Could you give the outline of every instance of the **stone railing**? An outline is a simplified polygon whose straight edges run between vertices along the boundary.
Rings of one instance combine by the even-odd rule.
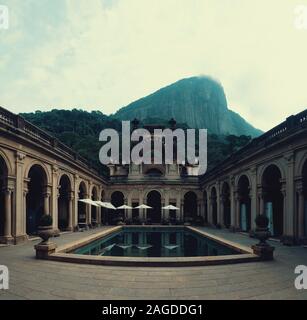
[[[43,130],[32,124],[26,120],[22,117],[11,112],[1,107],[0,108],[0,126],[4,126],[8,128],[14,132],[18,132],[22,134],[31,140],[53,149],[68,157],[72,160],[76,162],[97,175],[99,173],[93,167],[86,159],[82,157],[76,152],[60,141]]]
[[[298,131],[302,130],[302,128],[307,128],[307,109],[297,114],[291,116],[281,123],[260,136],[254,139],[249,143],[245,146],[236,152],[231,155],[223,161],[217,164],[214,168],[207,172],[204,176],[207,177],[213,176],[219,173],[223,168],[236,163],[241,159],[255,151],[263,147],[265,147],[289,135]]]

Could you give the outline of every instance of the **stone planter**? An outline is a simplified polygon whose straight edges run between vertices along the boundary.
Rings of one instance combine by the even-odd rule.
[[[254,254],[258,255],[262,260],[272,260],[273,258],[273,253],[275,249],[273,246],[270,245],[265,241],[272,235],[267,227],[258,227],[255,229],[254,236],[259,240],[259,244],[253,245],[252,247]]]
[[[39,259],[48,259],[49,255],[55,252],[57,245],[49,240],[50,238],[54,236],[54,231],[52,227],[52,225],[48,226],[39,226],[38,229],[38,234],[39,236],[43,241],[36,245],[34,247],[36,251],[36,258]]]
[[[257,227],[254,232],[254,236],[259,240],[260,240],[259,245],[267,245],[266,241],[270,236],[271,235],[269,229],[266,227],[261,227],[263,228]]]
[[[54,236],[54,231],[52,227],[53,226],[39,226],[38,229],[38,235],[43,241],[42,240],[41,244],[46,244],[48,243],[50,238]]]

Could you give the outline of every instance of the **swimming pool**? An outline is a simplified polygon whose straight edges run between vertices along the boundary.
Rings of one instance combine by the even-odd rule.
[[[130,257],[185,257],[208,256],[220,256],[240,254],[237,250],[206,237],[184,227],[124,227],[119,230],[106,236],[91,242],[72,251],[71,253],[84,255],[105,256]]]

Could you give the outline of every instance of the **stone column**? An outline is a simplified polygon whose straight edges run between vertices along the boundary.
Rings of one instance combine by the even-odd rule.
[[[235,201],[235,181],[233,176],[231,176],[230,179],[230,220],[231,218],[230,225],[231,225],[230,229],[234,229],[235,227],[235,208],[236,210]]]
[[[73,203],[74,197],[73,192],[70,191],[68,197],[68,225],[67,230],[69,231],[73,231]]]
[[[24,160],[26,156],[24,153],[17,151],[15,155],[16,157],[16,171],[15,194],[15,217],[14,222],[15,220],[15,225],[13,226],[15,242],[17,244],[25,240],[29,237],[26,234],[26,199],[24,194]],[[30,180],[26,179],[26,183]],[[27,190],[27,185],[25,187]]]
[[[44,211],[43,211],[45,215],[50,215],[50,196],[51,194],[49,190],[48,191],[48,187],[46,187],[46,189],[43,195],[44,201]],[[56,194],[56,199],[58,198],[58,194]],[[58,220],[54,218],[56,217],[53,217],[53,220]]]
[[[283,237],[285,240],[288,236],[287,233],[288,229],[287,212],[287,192],[285,184],[283,184],[281,190],[281,192],[283,196]],[[292,209],[294,210],[294,206]]]
[[[143,193],[140,189],[139,192],[139,205],[140,205],[144,203],[143,201],[144,201],[143,197]],[[141,220],[144,219],[144,209],[139,209],[139,217]]]
[[[213,225],[213,204],[214,200],[210,194],[209,199],[209,204],[208,219],[209,224]]]
[[[179,210],[176,210],[176,220],[181,220],[181,201],[180,190],[177,190],[176,205],[177,208],[179,208]]]
[[[53,229],[57,232],[59,232],[58,225],[58,208],[59,190],[60,186],[59,185],[59,170],[58,166],[54,165],[52,167],[52,186],[46,186],[44,197],[44,214],[47,214],[52,216],[53,220]],[[51,198],[51,207],[50,204],[50,196]]]
[[[12,227],[11,223],[12,215],[11,216],[12,210],[12,205],[11,196],[13,191],[14,190],[10,188],[6,188],[3,190],[4,194],[4,206],[5,210],[4,225],[4,234],[5,242],[7,243],[11,243],[13,239],[12,234]]]
[[[219,200],[220,204],[219,202],[219,210],[217,218],[218,218],[218,224],[222,225],[220,226],[223,227],[224,227],[224,218],[223,220],[224,213],[223,215],[224,211],[224,200],[222,195],[220,195]]]
[[[162,206],[167,206],[169,205],[170,191],[171,190],[167,189],[165,190],[164,205]],[[170,220],[169,219],[169,210],[161,209],[162,211],[162,219]]]
[[[85,203],[84,208],[85,206],[85,215],[86,217],[85,222],[88,227],[89,226],[91,225],[91,208],[90,204]],[[88,193],[87,195],[86,193],[84,196],[85,199],[88,199],[89,197]]]
[[[255,219],[257,215],[257,171],[256,167],[253,167],[251,170],[251,188],[250,192],[251,206],[251,230],[253,230],[256,228]]]
[[[180,204],[180,220],[183,221],[184,221],[184,217],[185,219],[184,214],[184,199],[181,199]]]
[[[24,210],[24,216],[22,229],[24,234],[26,234],[27,230],[26,231],[27,220],[26,215],[27,217],[27,195],[29,190],[28,189],[28,183],[29,179],[25,179],[24,183],[23,198],[22,203],[22,207]]]
[[[132,192],[129,192],[127,199],[127,205],[131,207],[132,207]],[[128,209],[127,212],[127,217],[128,219],[132,219],[132,209]]]
[[[240,230],[240,213],[241,209],[240,206],[241,198],[238,191],[236,191],[235,196],[235,209],[236,207],[235,212],[235,228],[236,230]]]
[[[257,191],[258,207],[258,211],[259,215],[265,214],[265,191],[263,187],[262,186],[258,186]]]
[[[286,199],[284,213],[284,221],[286,221],[285,225],[284,234],[286,236],[288,245],[289,244],[293,244],[295,236],[294,238],[295,233],[294,228],[294,213],[295,203],[294,198],[295,200],[294,193],[295,195],[294,188],[294,153],[292,152],[287,153],[289,154],[284,155],[284,159],[285,159],[287,165],[286,182]]]

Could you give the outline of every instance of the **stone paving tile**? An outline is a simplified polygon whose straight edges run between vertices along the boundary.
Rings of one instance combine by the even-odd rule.
[[[299,264],[307,264],[307,249],[300,247],[285,247],[276,242],[272,243],[276,248],[275,260],[271,262],[256,262],[228,265],[196,267],[156,267],[126,267],[83,265],[51,261],[35,260],[33,245],[39,241],[35,240],[21,245],[0,247],[0,264],[8,265],[10,272],[10,289],[6,291],[0,291],[0,299],[132,299],[165,299],[169,300],[204,299],[298,299],[307,300],[307,290],[295,290],[294,285],[294,267]],[[221,230],[202,228],[207,232],[224,237],[228,240],[249,246],[256,240],[243,235]],[[94,233],[102,229],[95,229],[80,233],[68,233],[54,240],[60,245],[71,242]]]

